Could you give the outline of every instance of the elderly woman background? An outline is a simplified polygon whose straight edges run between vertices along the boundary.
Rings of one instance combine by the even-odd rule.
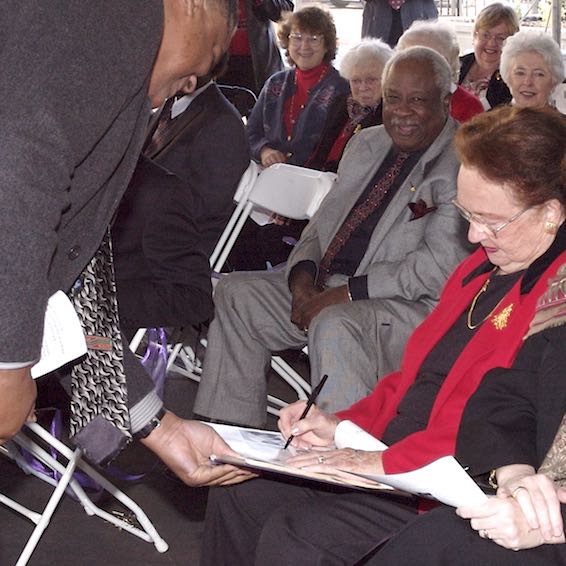
[[[331,14],[317,7],[308,7],[288,15],[278,28],[278,35],[281,46],[286,49],[287,58],[293,68],[274,74],[266,83],[261,92],[247,123],[247,130],[252,157],[265,167],[278,163],[285,163],[304,166],[319,144],[332,103],[337,98],[350,92],[348,83],[331,64],[336,54],[337,45],[336,30]],[[228,270],[262,270],[286,261],[293,247],[287,243],[298,240],[307,222],[274,217],[271,224],[259,226],[249,218],[226,262]]]
[[[501,76],[510,89],[514,104],[525,107],[542,107],[549,104],[551,95],[556,86],[564,80],[564,66],[559,46],[551,37],[542,31],[531,30],[520,31],[508,39],[503,49],[501,57]]]
[[[316,7],[309,7],[290,14],[279,26],[278,37],[281,45],[286,51],[287,58],[292,67],[274,75],[267,81],[249,118],[247,130],[253,157],[265,167],[278,163],[286,162],[303,166],[318,143],[331,105],[335,97],[348,92],[349,85],[331,64],[336,55],[337,43],[335,24],[329,13]]]
[[[320,142],[314,153],[304,165],[311,168],[335,172],[347,142],[355,133],[364,128],[382,123],[381,86],[381,77],[383,69],[393,52],[391,48],[381,40],[367,38],[352,47],[343,57],[340,66],[340,74],[349,81],[351,92],[342,94],[336,98],[329,110],[326,124],[322,133]]]
[[[459,202],[469,210],[466,214],[471,223],[470,230],[486,249],[490,259],[505,254],[511,259],[524,255],[519,246],[527,244],[534,259],[556,231],[556,237],[546,252],[535,260],[522,277],[521,286],[524,293],[530,287],[534,269],[543,267],[549,253],[559,257],[558,275],[549,279],[548,290],[538,302],[537,311],[528,331],[524,346],[510,369],[494,369],[487,375],[466,407],[458,434],[456,456],[471,475],[497,488],[497,495],[480,506],[457,509],[442,507],[413,522],[379,552],[371,563],[381,566],[408,564],[416,566],[496,564],[500,566],[553,566],[566,563],[564,524],[566,517],[566,490],[560,487],[566,481],[566,393],[564,370],[566,366],[566,318],[563,313],[566,296],[566,265],[563,251],[566,247],[565,211],[566,201],[566,121],[550,109],[507,109],[497,113],[495,122],[490,123],[491,117],[473,125],[474,132],[459,134],[459,150],[467,173],[459,186]],[[493,216],[500,217],[503,212],[517,219],[496,239],[490,238],[486,230]],[[558,212],[558,221],[545,219],[544,213],[551,208]],[[510,163],[506,154],[496,150],[503,145],[514,158]],[[527,218],[542,215],[538,226]],[[516,243],[509,242],[514,230]]]
[[[294,434],[293,446],[305,448],[316,446],[331,448],[338,421],[349,419],[390,446],[382,452],[365,452],[349,449],[308,452],[288,460],[298,466],[321,472],[399,473],[409,471],[455,451],[457,432],[465,405],[490,370],[512,367],[521,348],[538,300],[566,258],[564,160],[566,137],[563,124],[556,112],[506,107],[479,115],[463,125],[455,137],[463,162],[459,174],[456,206],[470,223],[469,240],[479,245],[478,250],[458,267],[445,286],[438,306],[409,339],[399,371],[382,378],[372,394],[334,416],[313,408],[305,419],[299,420],[305,405],[300,401],[281,411],[280,428],[285,437]],[[238,557],[255,558],[257,564],[354,564],[418,516],[419,501],[415,498],[399,498],[344,490],[338,493],[320,486],[313,489],[259,479],[238,487],[210,491],[204,548],[209,555],[224,549],[234,563]],[[400,560],[396,564],[413,564],[410,560]]]
[[[473,52],[461,57],[461,68],[458,82],[467,90],[479,97],[486,110],[499,105],[506,104],[511,101],[511,95],[499,72],[501,52],[507,38],[519,30],[519,24],[517,16],[513,8],[509,5],[498,3],[494,3],[485,7],[478,15],[475,22],[473,32]]]
[[[453,79],[453,86],[450,107],[450,114],[457,121],[464,122],[484,110],[483,106],[478,98],[457,84],[460,68],[458,39],[454,31],[447,25],[436,21],[418,21],[413,23],[409,29],[405,31],[398,41],[397,48],[399,50],[415,46],[426,46],[440,53],[447,61],[452,71]]]

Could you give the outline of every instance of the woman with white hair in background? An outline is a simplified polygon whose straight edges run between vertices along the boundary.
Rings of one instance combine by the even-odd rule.
[[[542,107],[550,104],[551,95],[557,85],[563,81],[565,76],[560,47],[551,37],[542,31],[532,30],[526,30],[519,32],[507,40],[502,52],[500,70],[502,78],[509,87],[513,97],[513,104],[522,107]]]
[[[363,128],[382,124],[381,85],[381,77],[384,66],[394,52],[386,43],[378,39],[366,38],[351,48],[342,59],[340,67],[340,74],[349,81],[351,92],[338,96],[329,109],[326,122],[321,136],[321,140],[315,151],[304,166],[325,171],[336,171],[341,157],[347,143],[352,136]]]
[[[462,123],[484,110],[483,106],[478,97],[469,92],[457,84],[460,69],[459,46],[456,34],[451,27],[436,20],[416,21],[403,34],[398,41],[397,50],[402,50],[410,47],[419,46],[428,47],[436,51],[446,59],[452,71],[453,84],[450,111],[451,116],[457,121]]]

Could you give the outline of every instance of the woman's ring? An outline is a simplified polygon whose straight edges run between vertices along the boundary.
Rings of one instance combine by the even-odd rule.
[[[323,464],[325,461],[325,460],[324,456],[319,456],[318,458],[318,462],[319,464]]]
[[[489,534],[488,530],[484,529],[481,529],[479,532],[480,537],[485,538],[489,538]]]
[[[517,494],[520,490],[524,489],[528,489],[526,487],[522,486],[518,486],[518,487],[514,489],[511,495],[512,498],[516,499]]]

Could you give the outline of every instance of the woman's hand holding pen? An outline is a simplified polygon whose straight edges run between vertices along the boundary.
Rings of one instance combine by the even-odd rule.
[[[328,414],[320,410],[314,405],[310,409],[306,418],[299,420],[306,406],[306,401],[298,401],[281,410],[278,425],[279,429],[284,437],[295,436],[291,444],[296,448],[308,450],[315,446],[319,447],[332,445],[334,438],[334,433],[339,420],[335,415]]]

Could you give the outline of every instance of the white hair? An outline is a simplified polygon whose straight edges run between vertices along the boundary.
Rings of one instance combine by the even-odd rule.
[[[459,44],[456,34],[448,24],[442,23],[435,20],[429,20],[425,21],[415,21],[401,36],[397,44],[397,50],[402,50],[410,47],[419,45],[431,48],[440,53],[446,60],[450,66],[452,73],[452,81],[457,83],[460,68],[459,51]]]
[[[380,39],[370,38],[365,38],[348,50],[341,60],[340,67],[340,73],[345,79],[350,80],[354,72],[356,66],[374,65],[379,69],[378,72],[381,73],[387,61],[392,57],[393,53],[392,48]]]
[[[430,62],[432,67],[435,85],[440,89],[441,100],[451,92],[452,81],[451,74],[451,70],[445,58],[436,51],[428,47],[416,46],[397,52],[390,58],[386,64],[382,74],[382,85],[385,85],[392,68],[398,63],[402,61],[409,61],[413,60]]]
[[[564,67],[560,48],[556,42],[547,34],[541,31],[533,30],[522,30],[507,39],[502,51],[500,63],[500,72],[501,76],[506,83],[509,83],[511,72],[511,68],[517,56],[523,53],[536,53],[540,55],[548,66],[553,80],[553,87],[562,82],[565,76]]]

